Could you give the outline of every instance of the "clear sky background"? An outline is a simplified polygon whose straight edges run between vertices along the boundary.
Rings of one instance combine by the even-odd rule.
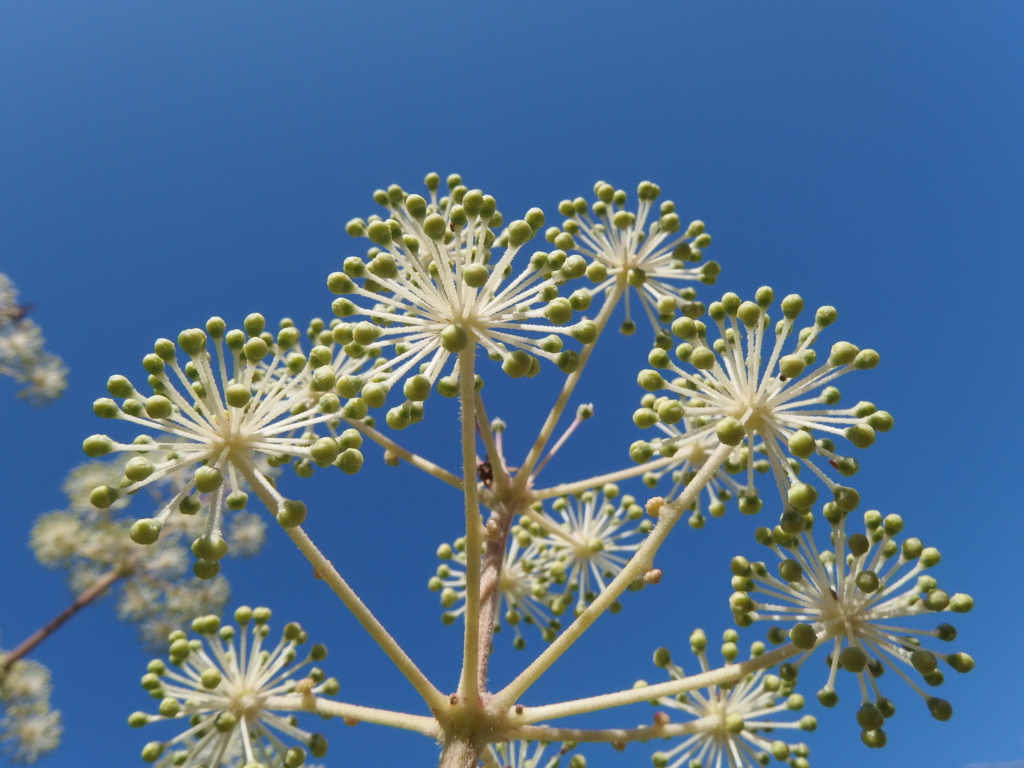
[[[632,191],[641,179],[657,181],[685,218],[706,220],[723,276],[700,296],[708,302],[730,289],[747,297],[763,283],[839,309],[835,336],[880,350],[882,365],[844,385],[844,396],[871,400],[893,412],[897,426],[862,457],[858,485],[867,506],[904,515],[908,532],[941,549],[940,584],[975,596],[975,613],[959,619],[957,648],[973,654],[978,668],[967,677],[950,673],[941,693],[956,709],[952,721],[938,724],[903,683],[886,674],[883,689],[897,704],[886,750],[870,752],[859,743],[852,687],[834,712],[812,701],[826,674],[820,660],[807,667],[801,683],[820,728],[807,736],[815,766],[952,766],[1024,759],[1020,599],[1021,269],[1024,101],[1024,6],[1016,2],[856,2],[463,3],[39,2],[0,4],[0,270],[10,275],[72,374],[65,398],[41,412],[15,399],[13,384],[0,380],[0,631],[10,648],[69,600],[61,575],[36,565],[25,543],[35,516],[63,504],[59,483],[81,456],[80,440],[101,428],[89,407],[111,373],[133,374],[154,340],[220,315],[235,325],[251,310],[276,318],[330,317],[325,275],[366,247],[343,234],[345,220],[375,212],[370,192],[394,181],[414,190],[427,171],[461,172],[468,183],[495,195],[507,221],[537,204],[554,219],[559,199],[590,194],[597,178]],[[437,544],[460,535],[459,497],[408,467],[387,468],[371,447],[363,474],[320,473],[303,486],[291,476],[281,482],[310,505],[309,531],[430,677],[446,690],[456,686],[460,628],[441,626],[436,596],[426,590]],[[716,636],[730,624],[728,557],[759,554],[750,531],[779,512],[770,503],[756,522],[732,513],[697,532],[680,528],[660,557],[666,577],[658,588],[627,596],[622,614],[605,617],[528,695],[532,704],[629,687],[636,678],[656,679],[650,651],[666,644],[687,664],[686,637],[695,625]],[[126,715],[152,702],[137,686],[147,657],[106,601],[88,609],[37,652],[55,675],[54,705],[65,713],[65,745],[44,763],[55,768],[134,765],[147,735],[127,728]],[[333,650],[325,668],[341,680],[344,701],[419,711],[417,698],[278,530],[270,529],[267,547],[253,562],[227,561],[235,604],[268,604],[282,620],[297,619]],[[625,465],[648,334],[625,340],[610,333],[573,402],[593,401],[598,412],[544,473],[556,482]],[[328,766],[431,765],[437,750],[419,736],[331,722]],[[485,370],[489,412],[507,419],[512,456],[521,455],[555,393],[555,374],[512,387],[494,367]],[[402,435],[405,442],[454,470],[458,455],[455,410],[432,399],[425,422]],[[537,636],[516,653],[508,631],[498,636],[493,677],[505,682],[542,647]],[[648,766],[652,745],[631,745],[622,755],[603,745],[585,749],[592,766]],[[626,727],[650,720],[647,704],[584,721]],[[764,632],[757,624],[743,634],[744,646]]]

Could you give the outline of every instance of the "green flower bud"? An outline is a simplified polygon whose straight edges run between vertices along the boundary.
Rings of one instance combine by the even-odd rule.
[[[463,351],[469,346],[469,339],[468,335],[464,329],[456,325],[450,324],[440,333],[440,342],[442,347],[449,352],[456,353]]]
[[[100,486],[91,490],[90,497],[89,496],[91,505],[99,509],[106,509],[113,505],[119,497],[119,492],[115,489],[108,486]]]
[[[502,370],[508,375],[513,378],[520,378],[528,374],[532,366],[533,358],[525,351],[516,349],[506,356],[502,364]]]
[[[879,354],[874,350],[868,349],[866,350],[861,350],[856,356],[853,361],[853,366],[857,369],[865,370],[874,368],[879,363]]]
[[[558,356],[556,360],[556,364],[562,372],[568,374],[572,373],[578,369],[580,363],[580,359],[578,353],[572,350],[563,350]],[[534,358],[531,362],[531,375],[534,375],[535,369],[539,369],[539,364]]]
[[[868,658],[865,652],[860,648],[856,646],[846,646],[840,651],[839,658],[839,663],[842,668],[851,673],[858,673],[863,671],[868,662]]]
[[[640,464],[650,460],[654,453],[654,447],[649,443],[643,440],[632,443],[629,449],[629,454],[631,458],[635,463]]]
[[[741,444],[746,436],[746,430],[740,422],[731,417],[725,417],[719,421],[716,427],[716,434],[721,442],[726,445],[735,446]],[[697,349],[694,354],[701,350]]]
[[[690,356],[689,362],[696,368],[700,370],[710,370],[716,365],[716,357],[713,351],[709,348],[701,346],[695,348]]]
[[[570,330],[570,334],[575,340],[584,345],[591,344],[597,339],[598,333],[598,328],[594,322],[585,318],[573,326]]]
[[[84,453],[91,458],[96,458],[111,453],[114,449],[114,443],[110,438],[104,435],[95,434],[84,440],[82,445]]]
[[[192,553],[199,559],[211,562],[219,560],[227,554],[228,548],[227,542],[217,533],[213,533],[199,538],[194,541],[191,547]]]
[[[554,298],[547,306],[544,311],[545,316],[553,325],[563,325],[571,319],[572,315],[572,308],[568,300],[564,298]]]
[[[637,377],[638,384],[645,390],[650,392],[665,388],[665,382],[660,373],[654,370],[647,369],[640,372]]]
[[[803,650],[809,650],[815,647],[817,643],[817,635],[814,629],[811,625],[804,623],[797,623],[790,629],[789,636],[794,646]]]
[[[973,607],[973,598],[967,594],[961,593],[956,593],[951,598],[948,606],[950,611],[961,613],[968,613]]]
[[[810,509],[817,499],[817,491],[813,486],[803,483],[794,483],[787,492],[787,497],[790,503],[795,509],[802,510]]]
[[[162,743],[153,741],[146,744],[141,751],[141,756],[145,763],[153,763],[157,761],[163,752],[164,747]]]
[[[804,370],[806,366],[804,361],[799,355],[786,355],[779,359],[779,366],[780,374],[788,379],[793,379],[800,375]]]
[[[930,713],[935,720],[945,721],[950,719],[952,715],[952,707],[947,701],[940,699],[932,697],[927,699],[927,705]]]
[[[200,493],[209,493],[217,489],[223,482],[223,475],[217,468],[208,466],[200,466],[195,473],[196,490]]]
[[[156,520],[148,518],[144,518],[134,522],[129,531],[130,538],[136,543],[142,545],[150,545],[154,543],[158,540],[162,525]]]
[[[356,474],[362,466],[363,462],[363,456],[360,451],[355,448],[348,448],[340,453],[334,463],[346,474]]]

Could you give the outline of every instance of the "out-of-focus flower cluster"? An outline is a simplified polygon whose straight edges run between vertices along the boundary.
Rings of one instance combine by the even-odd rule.
[[[124,472],[125,456],[111,461],[89,461],[72,470],[63,486],[69,501],[69,508],[40,515],[32,531],[30,544],[38,560],[47,567],[68,569],[70,587],[79,594],[115,573],[120,584],[117,609],[118,616],[137,625],[144,642],[151,647],[161,647],[170,631],[200,615],[221,612],[230,592],[224,577],[203,581],[188,574],[189,555],[187,546],[203,529],[202,515],[173,515],[159,541],[151,547],[139,548],[128,535],[135,518],[118,514],[132,501],[159,507],[178,492],[184,473],[170,473],[141,496],[122,496],[107,510],[97,510],[88,500],[96,484],[116,484]],[[265,534],[265,523],[257,514],[243,510],[232,513],[226,525],[226,538],[232,543],[232,555],[251,556],[261,549]],[[209,500],[199,495],[200,504],[207,505]]]
[[[4,652],[0,650],[0,705],[4,710],[4,716],[0,720],[0,750],[8,755],[14,763],[34,764],[40,757],[58,746],[62,730],[61,713],[50,708],[51,679],[49,669],[36,661],[21,659],[6,666]]]
[[[44,350],[45,340],[38,325],[26,316],[29,308],[19,303],[17,290],[11,280],[4,274],[0,273],[0,375],[7,375],[23,386],[18,395],[37,405],[45,404],[59,396],[65,390],[67,370],[60,358]]]

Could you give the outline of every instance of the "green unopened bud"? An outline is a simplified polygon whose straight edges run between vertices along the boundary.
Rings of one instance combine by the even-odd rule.
[[[363,456],[360,451],[355,448],[348,448],[340,453],[334,463],[346,474],[356,474],[363,465]]]
[[[130,538],[136,543],[142,545],[150,545],[154,543],[158,540],[162,525],[156,520],[147,518],[135,521],[132,525],[129,531]]]
[[[943,721],[949,720],[952,715],[952,708],[948,701],[931,697],[927,701],[927,705],[932,717],[938,720]]]
[[[856,646],[848,646],[843,648],[839,655],[839,664],[847,671],[853,673],[858,673],[864,670],[868,662],[868,658],[865,652],[860,648]]]
[[[725,445],[736,446],[743,442],[746,435],[746,430],[740,422],[731,417],[725,417],[719,421],[716,427],[716,434],[721,443]],[[700,350],[695,350],[695,353]]]
[[[950,611],[961,613],[968,613],[973,607],[974,602],[972,596],[962,593],[955,593],[950,600],[948,606]]]
[[[804,623],[797,623],[790,629],[789,636],[794,646],[802,650],[809,650],[815,647],[817,643],[817,633],[811,625]]]
[[[107,486],[99,486],[91,491],[89,498],[91,505],[99,509],[107,509],[113,505],[119,497],[119,492],[114,488]]]
[[[141,756],[145,763],[153,763],[157,761],[163,752],[164,747],[162,743],[153,741],[146,744],[141,751]]]
[[[199,538],[194,541],[191,548],[192,553],[199,559],[212,562],[219,560],[227,554],[228,548],[228,543],[219,535],[214,533]]]
[[[303,502],[296,500],[285,500],[276,516],[278,523],[285,528],[292,528],[302,524],[305,520],[307,511],[306,506]]]
[[[441,332],[440,339],[441,346],[450,353],[457,353],[463,351],[469,346],[469,339],[468,335],[464,329],[454,324],[450,324]]]
[[[209,466],[200,466],[195,473],[195,484],[196,490],[200,493],[209,493],[217,489],[223,482],[223,475],[217,468]]]

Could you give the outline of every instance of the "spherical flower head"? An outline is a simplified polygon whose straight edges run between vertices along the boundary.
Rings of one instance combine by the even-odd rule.
[[[588,490],[576,496],[560,497],[551,504],[555,515],[538,512],[544,524],[530,530],[543,537],[542,542],[550,561],[546,571],[555,584],[564,585],[564,591],[550,602],[552,609],[558,616],[572,604],[576,615],[581,613],[622,569],[643,542],[644,538],[654,525],[644,517],[644,508],[630,495],[621,495],[617,486],[609,484],[601,488]],[[610,610],[617,611],[620,606],[616,601]]]
[[[814,486],[798,477],[804,467],[828,488],[838,504],[848,511],[857,507],[858,493],[829,477],[822,464],[846,478],[858,470],[857,460],[837,453],[833,437],[842,437],[859,451],[873,444],[876,433],[890,430],[893,417],[866,401],[849,408],[837,408],[841,393],[831,383],[849,372],[873,368],[879,360],[876,351],[837,341],[822,362],[813,346],[821,333],[837,316],[832,306],[818,309],[813,324],[796,332],[795,323],[804,305],[799,295],[789,295],[780,303],[783,317],[775,326],[775,340],[769,339],[770,317],[766,314],[775,296],[769,287],[758,289],[754,301],[743,301],[731,292],[709,306],[708,314],[717,327],[719,338],[710,342],[704,322],[681,317],[672,323],[672,333],[683,342],[673,351],[678,363],[659,345],[648,356],[654,368],[639,372],[638,384],[649,392],[667,390],[678,397],[668,398],[647,415],[647,423],[684,418],[692,419],[693,429],[660,445],[677,445],[682,451],[688,443],[713,432],[720,442],[765,454],[786,512],[806,512],[818,497]],[[741,512],[754,513],[761,507],[752,483],[757,461],[748,461],[746,487],[740,501]],[[635,459],[646,459],[652,452],[650,444],[638,443],[630,450]]]
[[[378,374],[351,381],[352,388],[362,387],[362,399],[370,408],[382,406],[388,391],[404,378],[405,403],[388,412],[388,426],[402,428],[420,417],[422,404],[435,385],[442,396],[457,395],[458,361],[447,378],[442,376],[450,357],[478,345],[513,378],[534,376],[539,370],[539,357],[556,363],[566,374],[577,368],[578,353],[563,349],[563,335],[590,344],[596,337],[596,325],[585,319],[569,326],[574,311],[589,307],[589,292],[575,293],[569,298],[559,297],[559,286],[584,274],[583,258],[569,259],[563,251],[534,253],[524,270],[514,277],[512,261],[544,222],[544,213],[535,208],[496,235],[494,229],[503,223],[492,196],[464,187],[459,176],[450,176],[449,195],[438,199],[435,173],[428,177],[429,200],[393,185],[373,198],[386,209],[388,218],[355,219],[346,228],[352,236],[368,238],[373,245],[365,261],[354,256],[345,260],[343,271],[330,274],[327,287],[338,296],[331,308],[341,319],[361,315],[369,319],[351,325],[352,343],[394,348],[395,356],[380,368]],[[505,249],[499,258],[493,254],[494,247]]]
[[[520,650],[525,647],[526,642],[521,631],[521,624],[535,625],[545,641],[550,642],[561,628],[561,622],[550,615],[548,590],[552,581],[546,570],[549,562],[548,550],[541,542],[531,536],[523,518],[518,525],[512,525],[498,587],[499,595],[497,613],[514,631],[513,647]],[[440,602],[445,611],[442,617],[443,623],[450,624],[465,613],[466,562],[465,539],[460,537],[452,545],[444,544],[438,547],[437,554],[441,562],[434,576],[428,582],[428,589],[440,593]]]
[[[501,768],[559,768],[562,758],[576,748],[575,742],[562,742],[557,748],[553,743],[519,740],[494,743],[487,746],[492,761],[485,761],[485,765],[497,765]],[[569,756],[568,768],[586,768],[586,759],[580,752]]]
[[[558,210],[566,218],[561,227],[550,227],[545,237],[558,248],[582,254],[592,260],[586,268],[586,276],[597,285],[594,291],[610,291],[616,282],[624,278],[632,291],[626,293],[626,319],[620,330],[627,335],[634,332],[636,327],[630,312],[630,293],[634,291],[653,329],[659,329],[659,323],[670,323],[680,309],[685,316],[698,317],[704,312],[693,288],[678,285],[678,281],[713,284],[719,272],[719,265],[712,261],[696,266],[702,259],[702,250],[712,242],[702,221],[693,221],[686,229],[682,228],[673,202],[667,200],[655,206],[660,193],[658,185],[645,181],[638,185],[638,203],[636,213],[626,210],[627,194],[600,180],[593,188],[598,200],[589,205],[584,198],[561,201]]]
[[[785,741],[773,732],[800,729],[811,732],[816,726],[815,718],[807,715],[793,721],[793,714],[803,708],[803,697],[792,692],[792,684],[768,669],[749,674],[731,686],[714,686],[673,697],[664,697],[651,702],[693,718],[692,729],[676,747],[653,754],[652,763],[657,768],[688,768],[693,764],[739,768],[758,768],[767,764],[771,756],[796,768],[807,768],[809,751],[805,744]],[[666,670],[673,681],[685,677],[682,667],[673,663],[668,648],[658,648],[654,655],[654,664]],[[698,629],[690,635],[691,651],[698,657],[702,673],[709,671],[706,653],[707,638],[702,630]],[[728,664],[738,657],[738,635],[733,629],[723,633],[722,656]],[[752,649],[752,658],[765,650],[762,643],[756,643]]]
[[[28,400],[32,405],[45,405],[60,396],[66,388],[68,371],[60,357],[47,353],[43,353],[25,366],[22,378],[26,386],[18,393],[20,397]]]
[[[759,620],[785,622],[788,627],[772,627],[768,636],[773,643],[790,641],[805,652],[792,664],[795,670],[821,645],[828,649],[826,683],[817,696],[828,707],[837,703],[836,683],[848,672],[858,679],[861,703],[857,719],[867,746],[883,746],[885,739],[882,723],[896,711],[891,702],[882,695],[876,679],[888,668],[922,697],[935,719],[944,720],[953,714],[950,704],[927,693],[911,678],[919,676],[928,687],[943,683],[940,660],[959,673],[973,669],[973,660],[965,653],[943,653],[926,649],[921,641],[932,638],[948,642],[956,638],[955,628],[944,622],[933,630],[903,625],[902,619],[952,612],[967,612],[974,604],[969,596],[942,591],[930,569],[939,562],[939,552],[915,538],[897,539],[904,525],[899,515],[882,516],[876,509],[864,513],[864,533],[847,534],[845,513],[833,502],[823,509],[834,549],[819,549],[810,530],[788,533],[782,527],[757,529],[756,539],[771,549],[779,561],[776,568],[737,556],[732,563],[734,593],[729,602],[741,626]]]
[[[49,670],[42,664],[33,660],[18,659],[6,671],[0,666],[0,700],[9,706],[25,705],[48,701],[52,686]],[[0,664],[3,663],[4,656],[0,652]]]
[[[4,718],[0,719],[0,752],[5,752],[13,763],[33,764],[42,756],[58,747],[63,729],[59,711],[49,709],[46,702],[8,707]]]
[[[238,630],[212,615],[198,618],[191,624],[203,639],[189,641],[183,631],[170,633],[169,664],[154,659],[142,679],[142,686],[159,702],[159,714],[134,713],[128,723],[136,727],[164,720],[178,720],[190,727],[168,741],[148,743],[141,753],[145,762],[155,762],[171,747],[181,750],[175,763],[187,768],[233,765],[236,758],[247,764],[298,766],[303,762],[307,750],[317,758],[326,754],[327,741],[320,735],[300,729],[293,718],[274,711],[292,712],[312,704],[316,695],[334,695],[339,685],[315,667],[298,674],[304,666],[326,658],[326,648],[315,644],[299,662],[298,649],[307,639],[299,624],[287,623],[279,643],[268,643],[270,609],[241,607],[235,613]],[[288,747],[279,736],[302,745]]]
[[[18,365],[31,362],[41,354],[45,341],[42,335],[41,328],[31,320],[26,318],[13,323],[9,323],[0,330],[0,362],[9,365]]]
[[[117,451],[131,455],[118,486],[98,486],[89,496],[94,507],[109,508],[124,494],[130,495],[177,472],[188,472],[188,479],[155,517],[137,521],[130,529],[133,541],[151,545],[174,510],[193,515],[204,507],[199,496],[210,494],[205,530],[191,547],[199,560],[195,570],[200,577],[212,577],[228,548],[222,533],[225,506],[232,510],[244,505],[246,488],[251,486],[269,505],[281,524],[289,528],[303,522],[305,505],[283,499],[260,468],[259,457],[290,458],[327,467],[348,455],[332,437],[317,438],[313,426],[335,419],[340,400],[332,391],[335,385],[333,362],[313,354],[293,372],[288,366],[288,357],[297,340],[294,329],[284,328],[276,339],[266,332],[263,316],[254,313],[245,319],[244,330],[227,331],[221,318],[211,318],[204,329],[190,329],[179,334],[178,343],[160,338],[143,361],[153,395],[143,395],[125,376],[112,376],[107,383],[111,397],[95,401],[94,410],[99,416],[131,423],[162,433],[162,440],[144,434],[131,443],[118,443],[104,435],[95,435],[84,441],[83,450],[94,457]],[[316,408],[309,407],[310,390],[321,393]],[[179,364],[179,347],[188,359],[184,367]]]

